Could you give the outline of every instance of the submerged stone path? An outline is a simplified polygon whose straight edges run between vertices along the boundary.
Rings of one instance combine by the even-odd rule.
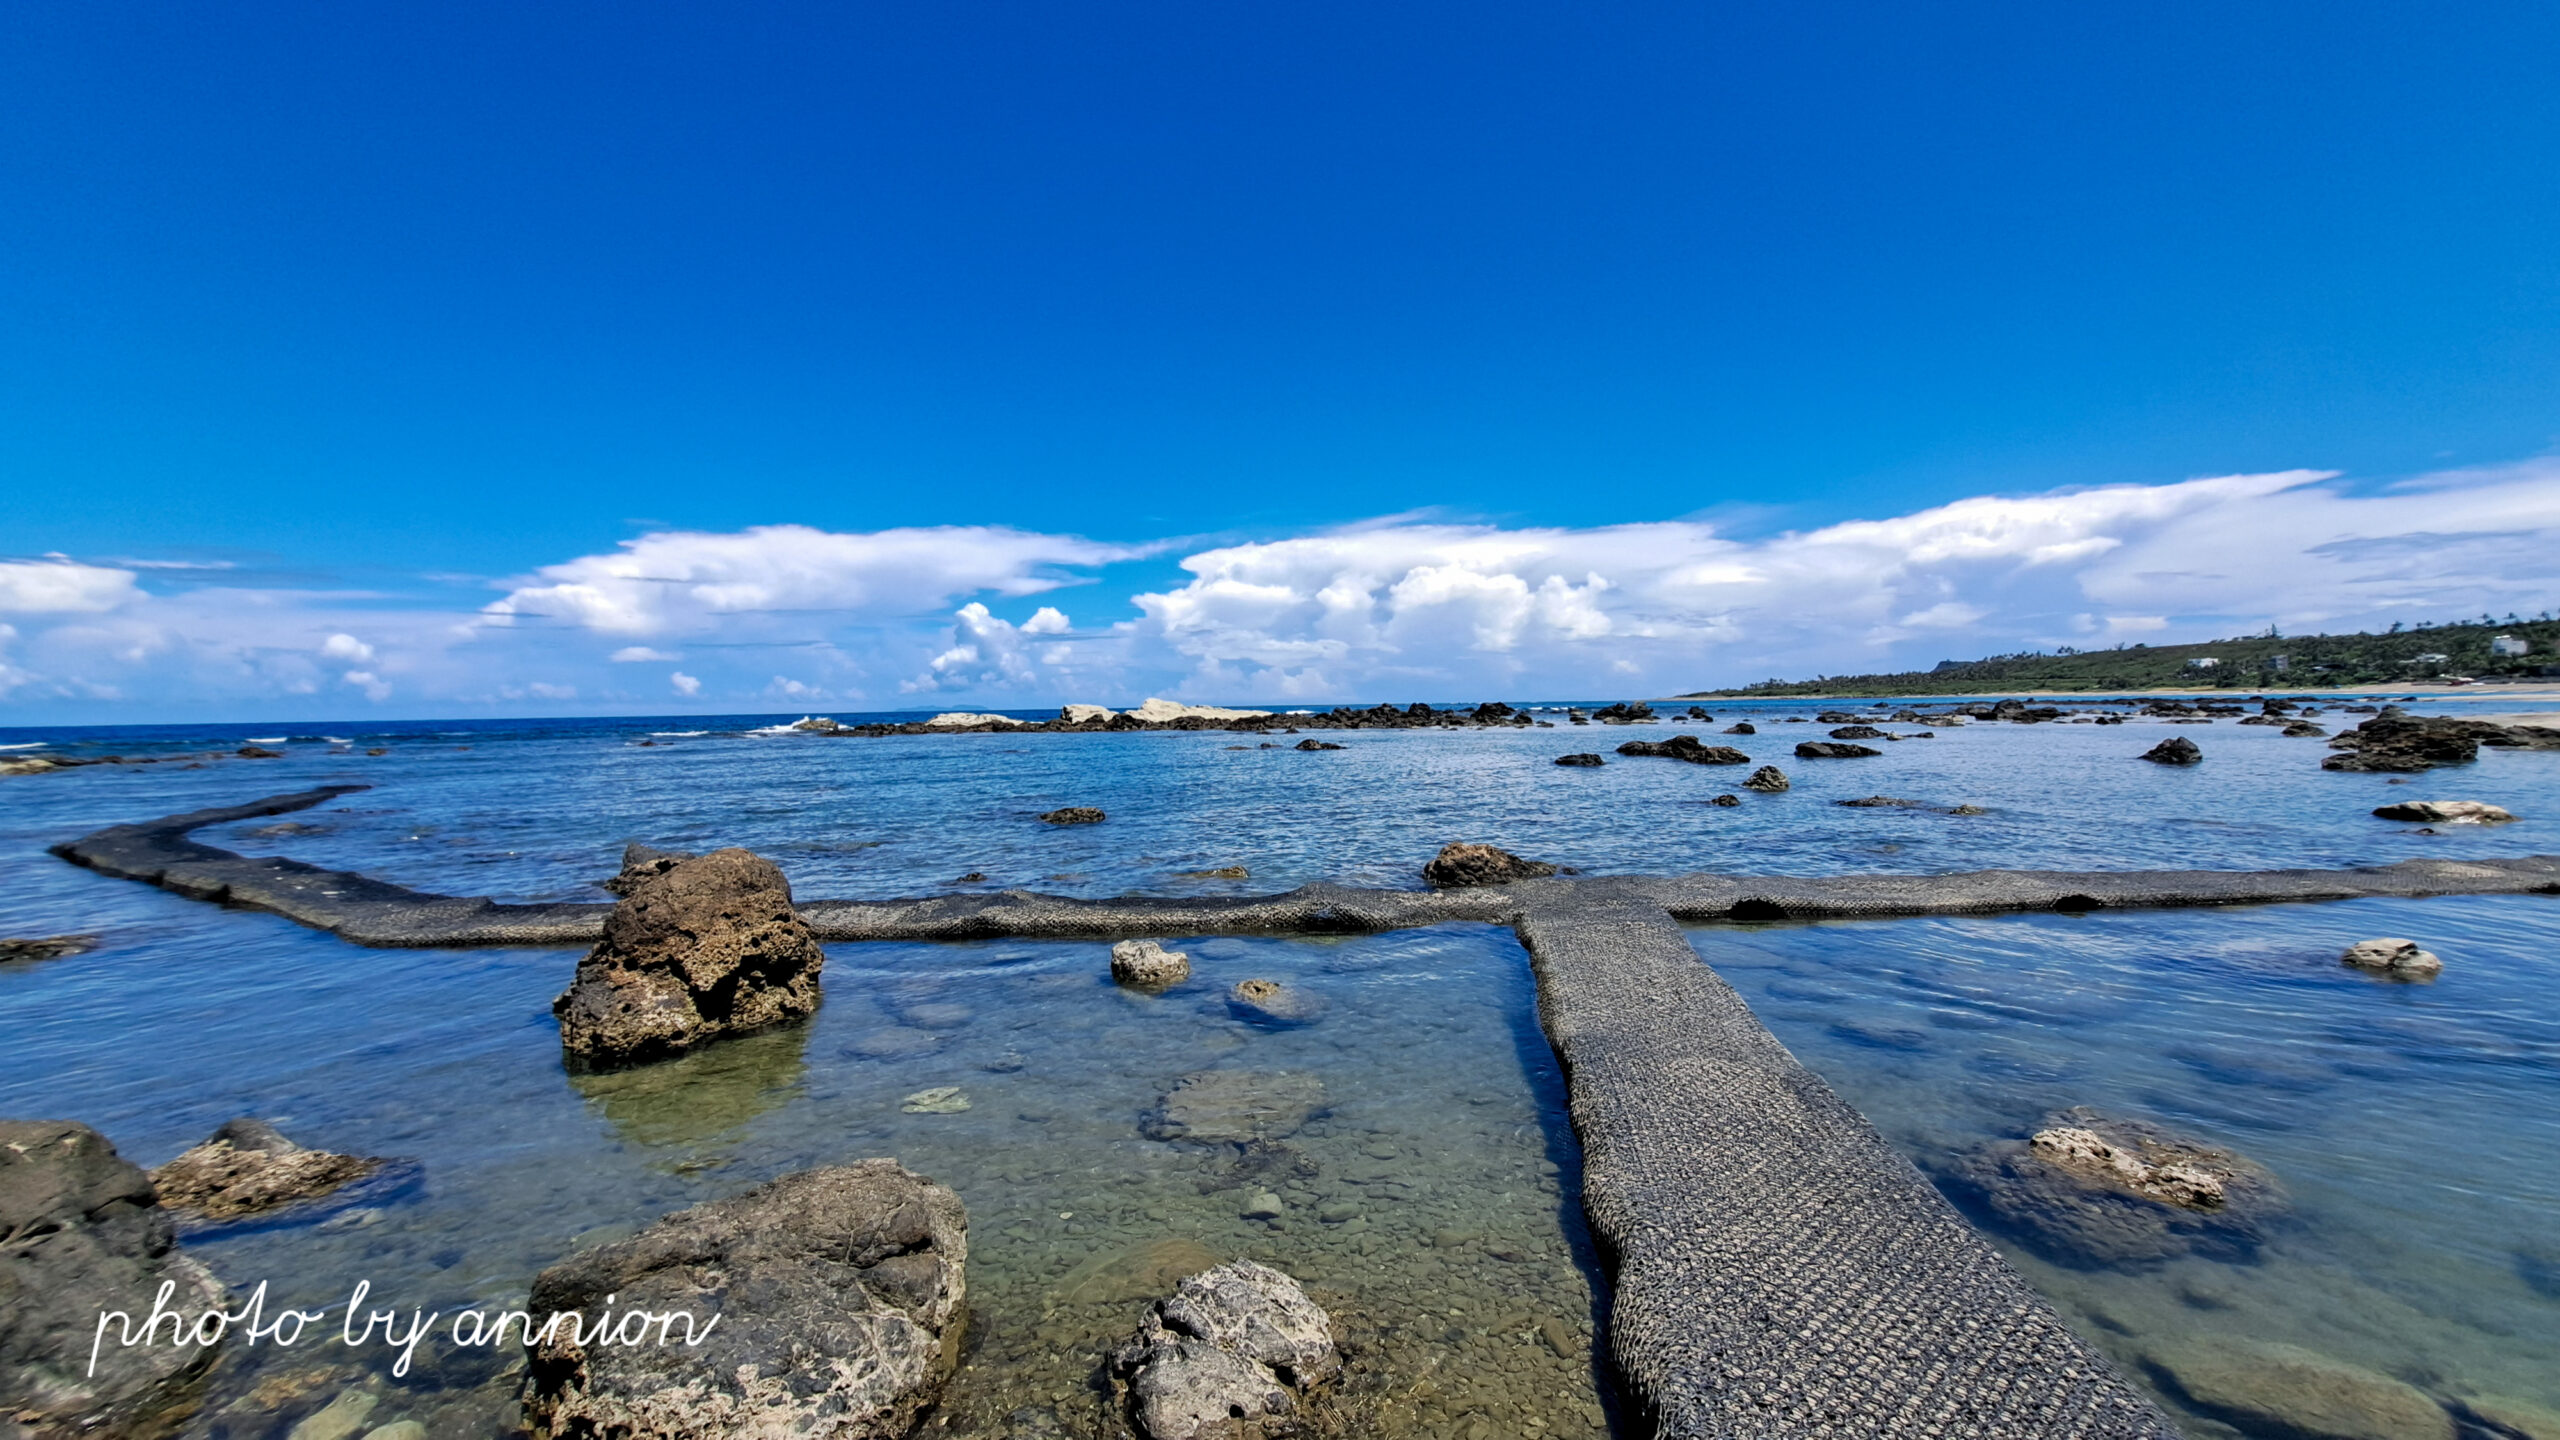
[[[1078,900],[1023,891],[891,901],[802,900],[797,907],[820,938],[843,941],[1372,932],[1464,920],[1513,926],[1535,965],[1542,1025],[1566,1072],[1572,1121],[1583,1149],[1585,1205],[1613,1275],[1608,1344],[1624,1392],[1664,1439],[1821,1436],[2174,1437],[2174,1426],[2116,1374],[1861,1116],[1790,1055],[1700,957],[1679,922],[1976,914],[2560,891],[2560,855],[2336,870],[2088,872],[1992,871],[1940,876],[1753,877],[1716,875],[1550,878],[1470,890],[1406,893],[1314,884],[1264,898]],[[53,848],[68,862],[215,903],[267,911],[368,946],[584,945],[600,937],[607,903],[519,905],[428,893],[283,858],[249,858],[193,840],[195,828],[301,810],[365,787],[329,787],[105,829]]]

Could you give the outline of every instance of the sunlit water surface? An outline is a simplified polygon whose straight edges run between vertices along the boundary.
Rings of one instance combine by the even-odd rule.
[[[228,1281],[316,1307],[369,1279],[376,1304],[520,1304],[531,1274],[582,1245],[806,1165],[888,1154],[960,1191],[972,1214],[970,1353],[939,1419],[952,1434],[1076,1434],[1099,1423],[1094,1364],[1132,1325],[1167,1256],[1256,1256],[1302,1277],[1344,1324],[1380,1434],[1597,1434],[1611,1419],[1589,1352],[1602,1302],[1575,1195],[1575,1156],[1519,947],[1503,932],[1467,926],[1338,941],[1190,939],[1195,981],[1156,999],[1115,991],[1099,944],[831,946],[825,1007],[811,1024],[619,1077],[564,1076],[549,1011],[574,951],[364,951],[271,917],[225,912],[61,865],[42,846],[102,825],[332,782],[375,787],[298,816],[205,830],[208,842],[363,870],[432,891],[595,900],[622,844],[748,845],[778,861],[804,896],[879,897],[1017,885],[1077,895],[1262,893],[1317,879],[1402,887],[1446,840],[1487,840],[1588,871],[1808,873],[2067,867],[2333,865],[2559,851],[2560,756],[2499,753],[2406,783],[2319,772],[2320,744],[2240,726],[1967,726],[1854,761],[1796,762],[1807,707],[1720,708],[1717,725],[1332,735],[1346,750],[1304,753],[1225,733],[825,738],[690,721],[295,728],[284,759],[108,767],[0,781],[0,933],[100,932],[95,953],[0,969],[0,1114],[80,1118],[154,1165],[238,1114],[262,1114],[308,1144],[416,1160],[413,1184],[319,1223],[204,1237],[194,1247]],[[2285,1337],[2455,1393],[2483,1387],[2560,1405],[2532,1336],[2553,1334],[2554,1215],[2555,905],[2528,899],[1716,931],[1701,946],[1788,1042],[1924,1164],[2076,1103],[2169,1121],[2246,1151],[2283,1177],[2296,1219],[2248,1265],[2197,1261],[2119,1274],[2018,1259],[2100,1344],[2138,1364],[2145,1336],[2228,1327]],[[385,1390],[369,1424],[407,1415],[458,1438],[503,1427],[509,1380],[488,1357],[445,1352],[396,1382],[339,1352],[233,1353],[198,1434],[275,1436],[350,1386]],[[1141,1117],[1176,1077],[1209,1067],[1316,1075],[1329,1107],[1260,1159],[1145,1139]],[[1712,807],[1744,772],[1649,759],[1563,770],[1553,757],[1689,729],[1793,773],[1793,791]],[[2437,985],[2394,988],[2337,969],[2336,950],[2369,932],[2418,935],[2449,961]],[[1219,997],[1248,975],[1306,984],[1332,1003],[1315,1025],[1273,1032],[1238,1024]],[[2495,799],[2528,820],[2424,836],[2366,813],[2385,799]],[[94,754],[230,746],[280,726],[41,736]],[[2169,732],[2199,739],[2208,762],[2176,771],[2130,758]],[[906,1114],[902,1098],[958,1085],[965,1113]],[[1056,830],[1035,816],[1070,803],[1104,807],[1105,824]],[[1841,809],[1828,802],[1879,792],[1941,808]],[[1286,1202],[1277,1225],[1242,1214],[1263,1187]],[[1712,734],[1748,714],[1761,736]],[[1246,881],[1185,875],[1240,864]]]

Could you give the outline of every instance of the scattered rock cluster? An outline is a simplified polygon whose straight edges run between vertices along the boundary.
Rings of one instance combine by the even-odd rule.
[[[1706,745],[1693,736],[1682,734],[1663,742],[1630,741],[1618,746],[1617,751],[1621,756],[1670,758],[1696,764],[1719,765],[1749,764],[1751,757],[1732,747]]]
[[[2332,737],[2328,744],[2338,753],[2323,759],[2322,769],[2351,772],[2415,773],[2440,766],[2474,762],[2482,745],[2498,748],[2560,749],[2560,729],[2536,726],[2504,726],[2486,721],[2409,715],[2392,705],[2350,731]]]
[[[565,1057],[573,1067],[602,1068],[666,1058],[720,1037],[750,1032],[805,1017],[819,1005],[824,953],[793,907],[788,882],[776,866],[744,849],[730,848],[678,862],[634,880],[605,923],[605,938],[580,961],[572,985],[554,1002]]]

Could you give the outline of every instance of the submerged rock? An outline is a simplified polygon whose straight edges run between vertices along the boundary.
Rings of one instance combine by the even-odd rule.
[[[1874,795],[1864,798],[1835,801],[1835,805],[1851,808],[1919,808],[1923,802],[1881,795]]]
[[[1737,795],[1726,793],[1712,797],[1707,803],[1720,807],[1737,807],[1743,804]]]
[[[1312,738],[1308,738],[1300,741],[1295,748],[1300,751],[1337,751],[1346,748],[1341,744],[1323,741]]]
[[[1110,951],[1110,971],[1116,983],[1141,989],[1160,989],[1186,980],[1191,971],[1187,952],[1169,951],[1155,940],[1131,940],[1116,943]]]
[[[1779,793],[1790,789],[1791,781],[1779,768],[1772,765],[1764,765],[1755,770],[1742,784],[1746,788],[1765,793]]]
[[[1319,1078],[1307,1074],[1220,1069],[1184,1074],[1143,1121],[1141,1129],[1151,1139],[1205,1143],[1237,1143],[1283,1139],[1297,1132],[1325,1103],[1325,1088]]]
[[[2443,969],[2441,958],[2420,948],[2415,941],[2402,938],[2380,938],[2361,941],[2347,947],[2341,957],[2341,964],[2404,979],[2432,978]]]
[[[47,937],[22,937],[0,938],[0,964],[63,958],[88,952],[97,946],[100,938],[94,934],[66,934]]]
[[[2454,824],[2501,824],[2514,822],[2518,817],[2501,807],[2477,801],[2409,801],[2382,806],[2372,811],[2376,817],[2393,820]]]
[[[384,1160],[309,1149],[294,1143],[263,1121],[245,1116],[226,1123],[208,1139],[150,1173],[162,1203],[216,1220],[245,1218],[320,1198],[382,1169]]]
[[[571,1334],[532,1344],[525,1384],[525,1414],[537,1435],[652,1440],[880,1440],[907,1435],[920,1412],[936,1402],[957,1355],[965,1293],[966,1215],[958,1196],[886,1158],[791,1174],[736,1197],[675,1212],[631,1238],[589,1250],[540,1273],[527,1308],[536,1317],[573,1310],[583,1315],[688,1312],[700,1324],[719,1323],[690,1346],[678,1320],[673,1341],[581,1346]]]
[[[2454,1440],[2456,1425],[2443,1406],[2406,1383],[2294,1346],[2221,1335],[2210,1339],[2167,1341],[2145,1349],[2145,1366],[2196,1409],[2242,1427],[2247,1433],[2281,1435],[2306,1440]]]
[[[2159,764],[2181,766],[2197,764],[2203,757],[2199,746],[2189,738],[2182,736],[2172,736],[2160,742],[2137,758]]]
[[[1944,1176],[1948,1189],[2056,1263],[2085,1269],[2154,1263],[2194,1252],[2224,1259],[2244,1259],[2260,1241],[2270,1220],[2285,1208],[2281,1190],[2263,1168],[2228,1150],[2194,1141],[2147,1122],[2111,1117],[2081,1107],[2053,1114],[2028,1141],[1995,1141],[1948,1161]]]
[[[1284,1273],[1250,1261],[1237,1261],[1191,1276],[1147,1314],[1134,1337],[1112,1355],[1108,1366],[1115,1394],[1144,1440],[1210,1440],[1243,1434],[1270,1436],[1284,1434],[1304,1415],[1307,1396],[1342,1368],[1327,1315]]]
[[[1799,742],[1794,753],[1801,759],[1834,758],[1853,758],[1879,756],[1883,752],[1864,745],[1827,741]]]
[[[1068,826],[1101,823],[1108,817],[1102,809],[1091,807],[1066,807],[1041,814],[1038,818],[1045,823],[1058,826]]]
[[[789,886],[777,866],[743,849],[729,848],[676,864],[639,882],[606,919],[604,939],[580,962],[572,985],[555,1002],[564,1053],[571,1065],[605,1067],[663,1058],[725,1036],[746,1033],[805,1017],[818,1007],[824,954],[792,905]]]
[[[1750,763],[1750,756],[1732,747],[1705,745],[1693,736],[1683,734],[1663,742],[1632,741],[1618,746],[1618,753],[1625,756],[1670,758],[1696,764],[1725,765]]]
[[[1579,767],[1599,767],[1605,764],[1603,757],[1595,753],[1577,753],[1559,756],[1553,763],[1558,766]]]
[[[1093,1257],[1074,1268],[1057,1285],[1056,1294],[1066,1304],[1118,1304],[1161,1297],[1188,1278],[1219,1266],[1222,1257],[1192,1239],[1175,1237],[1147,1241],[1110,1254]]]
[[[219,1355],[216,1347],[164,1343],[118,1345],[113,1328],[90,1365],[103,1314],[126,1312],[137,1340],[160,1285],[174,1286],[167,1306],[189,1322],[225,1301],[224,1289],[204,1266],[177,1249],[173,1218],[158,1205],[151,1180],[93,1129],[70,1121],[0,1121],[0,1295],[0,1434],[35,1437],[158,1435],[174,1430],[198,1403],[199,1383]]]
[[[1493,846],[1460,842],[1447,845],[1423,868],[1425,881],[1436,888],[1462,888],[1510,883],[1518,880],[1554,876],[1558,871],[1556,865],[1528,860]]]
[[[1228,997],[1229,1007],[1240,1019],[1268,1026],[1290,1026],[1308,1024],[1321,1017],[1328,1006],[1322,996],[1302,988],[1267,979],[1247,979],[1234,986]]]

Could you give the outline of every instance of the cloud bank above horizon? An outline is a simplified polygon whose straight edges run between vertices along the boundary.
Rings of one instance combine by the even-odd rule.
[[[1583,528],[1515,527],[1402,517],[1192,550],[985,526],[913,527],[854,534],[781,524],[723,533],[660,531],[494,583],[421,576],[420,587],[366,590],[229,583],[219,566],[57,556],[0,561],[0,723],[384,713],[652,713],[1036,707],[1076,699],[1128,704],[1150,693],[1207,701],[1475,700],[1654,695],[1755,679],[1896,669],[2019,649],[2216,638],[2275,626],[2297,632],[2547,609],[2560,596],[2560,461],[2545,459],[2360,489],[2310,470],[1971,497],[1903,515],[1746,538],[1697,518]],[[1177,576],[1118,595],[1102,585],[1111,569],[1179,554]]]

